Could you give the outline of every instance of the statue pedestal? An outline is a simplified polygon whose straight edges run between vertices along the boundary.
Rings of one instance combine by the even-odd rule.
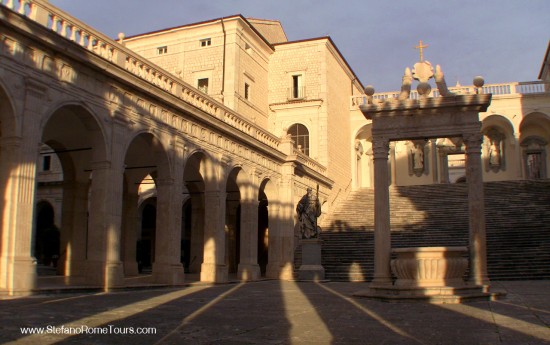
[[[316,281],[320,281],[325,279],[325,271],[321,263],[321,250],[322,240],[317,238],[313,239],[301,239],[302,251],[302,263],[299,269],[298,279],[301,280]]]

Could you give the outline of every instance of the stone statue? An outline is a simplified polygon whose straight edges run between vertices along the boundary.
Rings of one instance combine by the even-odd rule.
[[[499,167],[500,167],[501,161],[500,143],[497,143],[497,140],[492,140],[489,149],[489,162],[490,166]]]
[[[317,219],[321,213],[321,206],[318,197],[318,190],[316,196],[313,192],[311,188],[307,188],[307,193],[302,197],[297,206],[296,211],[298,215],[298,219],[299,221],[301,234],[303,239],[317,238],[320,233],[320,229],[317,225]]]
[[[424,168],[424,150],[423,146],[419,144],[415,144],[412,149],[413,150],[412,154],[413,162],[413,168],[416,172],[416,170],[422,171]]]

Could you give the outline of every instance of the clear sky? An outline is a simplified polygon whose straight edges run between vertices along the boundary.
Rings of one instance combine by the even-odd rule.
[[[330,36],[363,84],[372,84],[377,91],[399,90],[401,83],[401,78],[406,67],[412,67],[419,59],[418,50],[414,49],[420,39],[429,46],[424,52],[424,58],[434,65],[441,64],[448,86],[454,86],[458,80],[462,85],[471,85],[474,76],[482,75],[488,83],[537,80],[550,37],[550,0],[377,0],[169,0],[49,0],[53,4],[110,37],[116,38],[120,31],[129,36],[170,27],[239,14],[247,17],[280,20],[289,40],[297,40],[326,36]]]

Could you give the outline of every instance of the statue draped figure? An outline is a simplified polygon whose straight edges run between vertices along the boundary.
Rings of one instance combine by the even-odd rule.
[[[312,188],[308,188],[306,194],[302,197],[297,206],[296,210],[298,217],[300,228],[301,233],[303,239],[317,238],[320,233],[320,229],[317,225],[317,219],[321,213],[321,206],[317,195],[313,194]]]

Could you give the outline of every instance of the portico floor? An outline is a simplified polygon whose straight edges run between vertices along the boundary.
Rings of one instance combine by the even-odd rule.
[[[459,304],[387,303],[373,300],[352,298],[352,293],[365,288],[365,283],[326,282],[322,283],[267,280],[249,283],[234,282],[220,285],[193,283],[178,288],[132,289],[108,293],[69,291],[65,293],[45,294],[22,298],[0,300],[0,343],[35,344],[182,344],[550,344],[550,281],[530,281],[492,282],[493,287],[507,292],[506,298],[496,301]],[[43,334],[32,335],[27,332],[40,332],[41,326]]]

